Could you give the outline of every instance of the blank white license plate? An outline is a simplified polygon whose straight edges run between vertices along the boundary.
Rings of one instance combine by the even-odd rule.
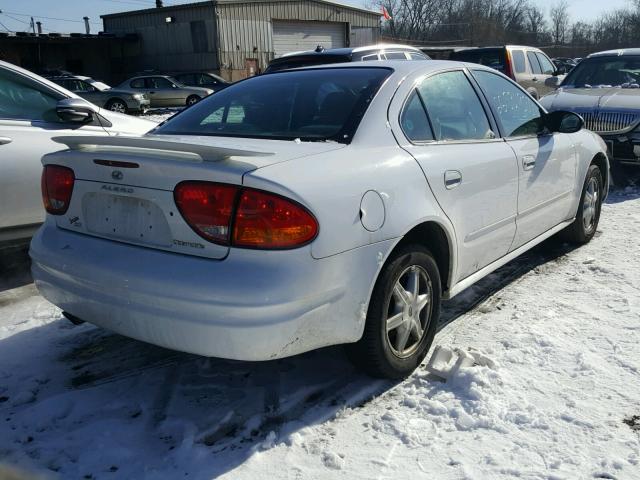
[[[168,247],[172,245],[171,232],[163,211],[154,203],[144,199],[100,193],[87,193],[83,199],[83,210],[87,231],[96,235],[142,244]]]

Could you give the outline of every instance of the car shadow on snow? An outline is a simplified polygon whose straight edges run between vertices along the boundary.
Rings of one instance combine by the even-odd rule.
[[[241,464],[256,451],[271,448],[274,439],[287,442],[293,433],[308,425],[325,423],[346,408],[359,408],[375,397],[392,389],[398,382],[372,379],[356,371],[347,360],[341,347],[331,347],[290,358],[267,362],[240,362],[206,358],[167,350],[113,334],[89,325],[75,326],[61,319],[13,335],[0,342],[0,427],[0,453],[15,463],[27,463],[55,471],[63,478],[89,475],[97,479],[101,472],[118,471],[124,478],[140,475],[150,468],[162,473],[175,457],[169,479],[188,473],[190,478],[211,478],[229,471]],[[483,309],[499,307],[500,289],[544,264],[563,261],[573,247],[551,240],[498,270],[443,306],[440,329],[481,305]],[[102,436],[88,425],[107,421],[109,435]],[[100,455],[93,461],[85,460],[92,455]]]

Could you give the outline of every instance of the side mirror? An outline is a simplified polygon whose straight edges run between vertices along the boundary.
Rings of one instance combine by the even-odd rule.
[[[93,107],[89,103],[82,99],[76,98],[67,98],[59,101],[56,106],[56,113],[65,122],[81,124],[91,122],[96,112]]]
[[[545,117],[545,124],[551,132],[566,133],[575,133],[581,130],[584,126],[584,121],[582,117],[576,113],[565,111],[555,111],[547,114]]]
[[[555,75],[550,77],[545,80],[545,86],[549,88],[556,89],[557,89],[560,84],[562,80],[558,75],[560,74],[556,71]]]

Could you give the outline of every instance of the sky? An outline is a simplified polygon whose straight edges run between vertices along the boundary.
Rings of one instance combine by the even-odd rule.
[[[85,32],[82,17],[86,16],[90,18],[92,34],[101,30],[102,26],[100,15],[109,13],[153,7],[156,0],[0,0],[0,31],[24,31],[28,29],[31,16],[41,21],[45,32],[51,31],[63,33],[76,32]],[[594,20],[606,10],[624,7],[629,4],[629,0],[569,0],[571,20]],[[558,0],[537,0],[537,3],[547,14],[551,6]],[[369,5],[369,0],[340,0],[359,6]],[[181,3],[190,3],[194,0],[164,0],[164,5],[173,5]]]

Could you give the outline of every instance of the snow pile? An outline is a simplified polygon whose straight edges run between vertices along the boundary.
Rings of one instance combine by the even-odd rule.
[[[449,373],[438,377],[424,367],[402,383],[366,379],[349,365],[340,348],[330,348],[289,359],[256,364],[207,359],[171,352],[104,332],[89,325],[72,326],[29,285],[0,292],[0,461],[60,478],[125,478],[334,479],[434,478],[451,479],[572,479],[593,478],[640,479],[640,269],[640,190],[632,189],[612,195],[605,206],[599,234],[590,244],[579,249],[551,243],[516,260],[444,306],[441,329],[434,342],[444,351],[475,352],[474,365],[439,365]]]

